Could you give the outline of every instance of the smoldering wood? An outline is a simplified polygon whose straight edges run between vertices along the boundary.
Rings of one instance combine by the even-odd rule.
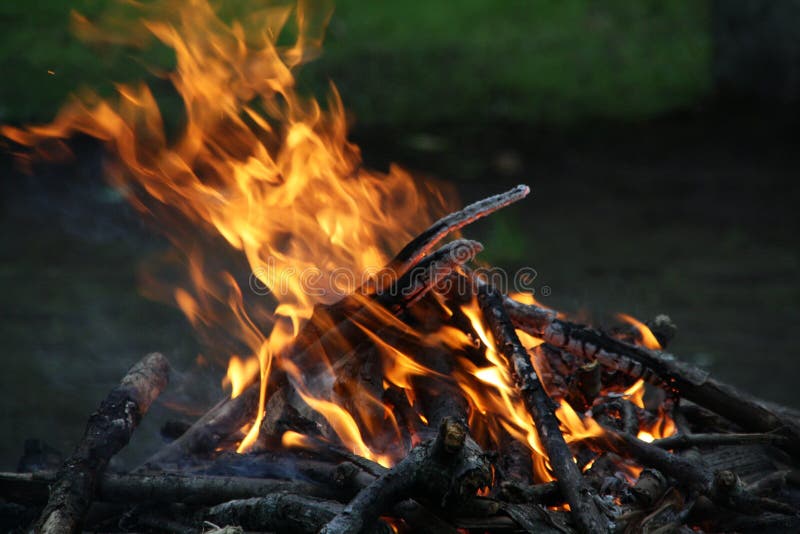
[[[594,493],[583,478],[562,435],[559,422],[555,414],[556,405],[545,391],[531,363],[530,357],[518,338],[511,320],[505,310],[501,294],[495,289],[487,284],[481,284],[478,289],[478,301],[484,318],[492,333],[500,351],[514,366],[513,372],[514,380],[526,407],[532,417],[565,500],[569,503],[574,520],[580,531],[587,532],[605,532],[609,530],[609,524],[599,511],[594,501]]]
[[[533,470],[532,454],[528,446],[515,439],[506,432],[502,436],[499,451],[497,465],[498,472],[502,480],[511,481],[523,484],[529,484],[532,482]]]
[[[146,356],[133,366],[90,417],[84,434],[75,451],[66,461],[58,473],[50,492],[49,500],[37,523],[36,531],[44,533],[78,532],[85,513],[95,493],[97,483],[111,458],[128,443],[136,427],[152,403],[166,386],[169,378],[169,365],[165,357],[157,352]]]
[[[306,475],[323,482],[328,483],[332,480],[337,487],[345,492],[340,492],[339,499],[355,496],[358,492],[371,484],[380,476],[387,473],[389,469],[366,459],[366,462],[357,462],[345,461],[337,465],[330,471],[324,473],[320,470],[318,476],[305,471]],[[456,534],[455,527],[411,498],[397,503],[392,508],[391,513],[402,520],[415,531],[424,531],[433,534]]]
[[[620,341],[598,330],[582,325],[558,319],[553,312],[534,305],[526,305],[507,298],[505,302],[516,326],[527,332],[589,361],[596,359],[603,365],[646,380],[656,385],[677,391],[680,395],[723,416],[739,425],[742,429],[753,432],[774,432],[788,438],[780,445],[795,455],[800,456],[800,421],[791,415],[768,406],[764,402],[729,385],[710,377],[709,373],[679,360],[669,353],[652,350]]]
[[[759,497],[750,493],[735,473],[728,470],[712,471],[700,462],[692,461],[686,457],[670,453],[661,448],[630,435],[606,428],[602,437],[594,439],[602,446],[609,447],[618,454],[635,459],[640,465],[649,466],[674,479],[692,491],[696,491],[710,499],[718,505],[746,513],[757,514],[765,511],[792,514],[798,513],[792,506],[770,499]]]
[[[635,435],[639,432],[639,418],[638,407],[626,399],[618,397],[606,397],[596,402],[592,408],[592,415],[595,420],[602,425],[606,426],[610,426],[627,433]]]
[[[630,491],[634,496],[643,506],[647,507],[651,506],[662,497],[668,488],[668,481],[660,471],[653,469],[647,468],[642,470],[635,484],[631,487]]]
[[[445,509],[455,507],[475,494],[475,490],[491,484],[491,470],[481,450],[475,450],[467,439],[467,428],[463,423],[454,419],[446,419],[442,422],[436,438],[425,442],[412,449],[406,457],[364,489],[329,523],[321,530],[321,534],[357,534],[374,522],[379,514],[390,509],[393,504],[413,496],[417,500],[436,503]]]

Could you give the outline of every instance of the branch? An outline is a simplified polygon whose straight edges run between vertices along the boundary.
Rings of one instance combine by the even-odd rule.
[[[321,534],[356,534],[371,526],[382,512],[390,510],[393,504],[408,498],[435,503],[445,508],[454,507],[475,495],[476,490],[491,484],[491,473],[489,465],[480,450],[471,446],[467,436],[467,428],[463,423],[454,419],[445,419],[442,423],[436,438],[413,448],[404,459],[365,488],[332,520],[321,530]]]
[[[609,525],[594,503],[592,491],[584,479],[562,435],[555,412],[555,404],[545,391],[532,365],[529,355],[522,345],[506,312],[501,294],[495,289],[485,283],[478,288],[478,299],[485,321],[490,328],[500,351],[514,366],[514,379],[527,409],[532,417],[563,495],[570,506],[575,523],[581,531],[594,533],[609,531]]]
[[[67,459],[57,475],[57,479],[50,492],[50,498],[37,523],[36,531],[44,533],[77,532],[94,495],[98,480],[102,475],[111,457],[127,444],[135,428],[154,400],[168,383],[169,365],[165,357],[157,353],[152,353],[144,358],[130,369],[119,385],[111,391],[95,413],[90,416],[84,435],[72,456]]]

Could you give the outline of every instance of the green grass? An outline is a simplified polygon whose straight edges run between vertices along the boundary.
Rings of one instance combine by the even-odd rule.
[[[692,104],[708,92],[710,44],[707,0],[655,0],[592,2],[588,0],[487,0],[378,2],[365,0],[338,0],[322,57],[301,70],[301,87],[322,94],[330,78],[339,86],[346,104],[362,124],[391,123],[426,123],[445,120],[470,121],[515,119],[565,123],[587,118],[640,119]],[[6,76],[0,87],[0,122],[43,121],[52,116],[67,95],[83,84],[110,90],[112,81],[137,79],[145,75],[140,53],[120,48],[90,49],[69,34],[70,8],[92,17],[108,9],[110,2],[97,0],[38,0],[34,3],[0,2],[0,69]],[[226,12],[244,11],[256,1],[226,3]]]

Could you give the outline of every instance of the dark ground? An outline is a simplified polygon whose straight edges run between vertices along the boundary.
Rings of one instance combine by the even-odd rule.
[[[798,272],[800,253],[797,246],[800,154],[791,138],[791,125],[762,115],[732,118],[724,114],[682,115],[631,125],[584,124],[569,130],[551,131],[519,125],[445,125],[420,131],[374,129],[354,134],[371,166],[383,167],[390,160],[432,176],[455,181],[464,203],[524,181],[533,187],[530,199],[466,231],[486,244],[485,260],[509,267],[531,265],[538,271],[537,285],[551,289],[544,303],[603,321],[619,310],[643,319],[667,312],[681,328],[671,350],[686,359],[709,368],[719,377],[772,400],[800,408],[795,330],[800,324]],[[17,176],[6,161],[0,169],[4,181],[0,262],[0,335],[5,353],[0,388],[5,399],[0,417],[0,470],[13,469],[25,438],[38,437],[67,452],[80,436],[87,416],[133,361],[150,350],[164,351],[179,371],[165,402],[180,401],[189,389],[209,403],[218,395],[221,370],[192,371],[198,349],[180,312],[146,300],[137,293],[136,270],[141,261],[162,249],[164,243],[141,225],[119,198],[98,181],[97,150],[85,147],[80,168],[50,170],[35,178]],[[132,455],[141,457],[157,446],[157,424],[168,412],[162,401],[134,439],[140,444]]]

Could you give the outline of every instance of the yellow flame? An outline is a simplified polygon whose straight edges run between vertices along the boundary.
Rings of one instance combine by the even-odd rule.
[[[244,388],[252,382],[256,378],[260,366],[258,358],[252,358],[245,360],[240,359],[237,355],[233,355],[229,361],[227,373],[222,382],[222,387],[231,386],[231,398],[235,398],[240,395]]]

